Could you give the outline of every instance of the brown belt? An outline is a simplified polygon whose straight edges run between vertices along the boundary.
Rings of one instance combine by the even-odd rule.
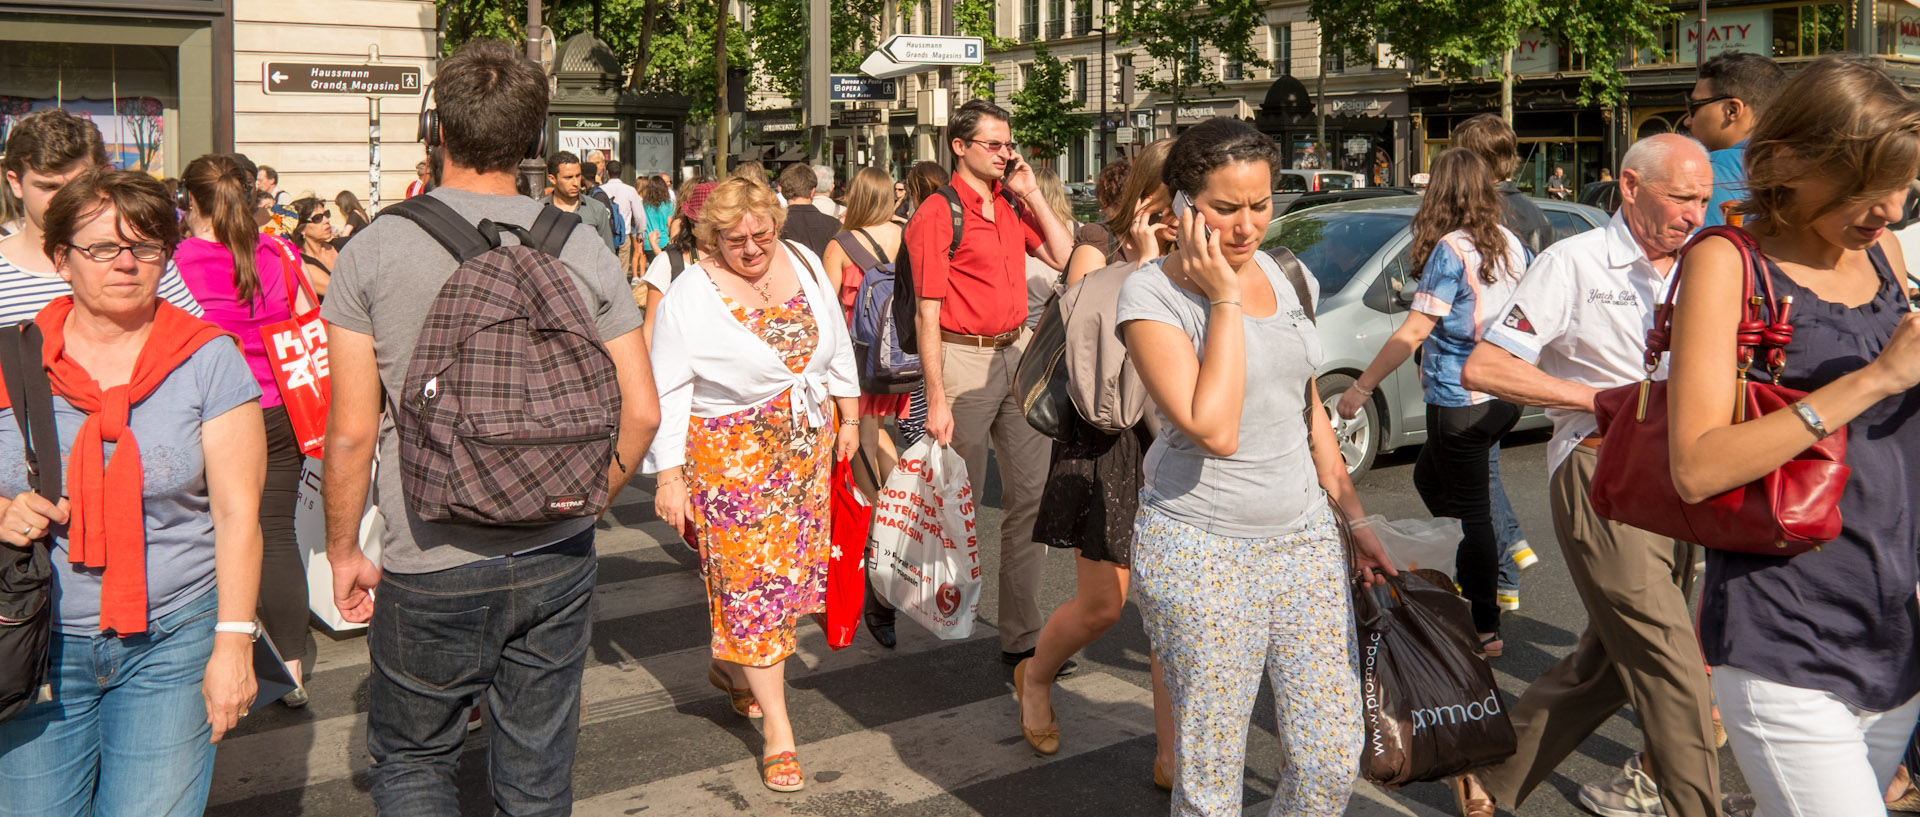
[[[989,336],[954,333],[946,330],[941,330],[941,338],[943,342],[979,348],[1001,348],[1012,345],[1019,339],[1022,332],[1022,328],[1016,328],[1005,333]]]
[[[1596,435],[1590,435],[1582,439],[1578,444],[1579,446],[1597,450],[1601,447],[1603,440],[1602,436]]]

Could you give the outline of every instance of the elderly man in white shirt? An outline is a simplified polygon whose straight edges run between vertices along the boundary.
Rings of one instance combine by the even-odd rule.
[[[812,165],[811,169],[816,179],[816,187],[812,202],[816,209],[837,219],[843,217],[845,209],[830,197],[835,182],[833,170],[828,165]]]
[[[1695,556],[1693,546],[1599,518],[1587,497],[1598,446],[1593,397],[1601,390],[1643,380],[1645,340],[1681,249],[1701,223],[1713,187],[1709,159],[1698,141],[1667,133],[1637,142],[1624,157],[1620,183],[1623,205],[1607,226],[1558,242],[1539,256],[1463,368],[1465,386],[1509,401],[1547,408],[1556,432],[1549,445],[1550,497],[1556,534],[1590,621],[1573,652],[1535,680],[1513,710],[1518,753],[1497,766],[1462,780],[1461,810],[1491,817],[1494,802],[1512,810],[1603,722],[1631,701],[1643,729],[1646,761],[1631,759],[1622,778],[1584,786],[1579,797],[1587,808],[1601,814],[1717,817],[1719,776],[1711,716],[1711,692],[1688,607]]]
[[[645,255],[635,250],[642,243],[641,237],[645,230],[645,218],[642,208],[642,200],[637,190],[622,179],[623,163],[617,159],[611,159],[606,162],[607,178],[599,187],[619,209],[619,216],[626,222],[624,230],[629,239],[621,246],[619,254],[623,272],[631,279],[638,273],[638,259]]]

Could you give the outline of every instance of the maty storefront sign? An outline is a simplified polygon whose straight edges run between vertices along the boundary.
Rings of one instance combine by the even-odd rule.
[[[1516,74],[1531,74],[1550,73],[1559,69],[1559,46],[1557,41],[1539,29],[1528,29],[1520,34],[1519,40],[1513,52],[1512,69]]]
[[[1708,14],[1705,30],[1705,53],[1707,60],[1729,52],[1744,52],[1758,54],[1772,54],[1771,10],[1712,12]],[[1683,62],[1690,62],[1697,56],[1702,34],[1696,25],[1683,24],[1684,42],[1680,52],[1674,56]]]
[[[1920,17],[1912,16],[1902,16],[1896,20],[1896,48],[1895,53],[1902,56],[1920,57]]]

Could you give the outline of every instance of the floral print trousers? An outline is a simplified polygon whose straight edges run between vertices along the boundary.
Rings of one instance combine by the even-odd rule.
[[[1173,817],[1237,817],[1241,816],[1245,750],[1250,716],[1264,668],[1274,687],[1282,759],[1271,816],[1326,817],[1343,813],[1357,772],[1362,733],[1358,676],[1352,661],[1353,623],[1346,560],[1331,513],[1325,511],[1300,532],[1271,538],[1239,539],[1214,535],[1165,515],[1143,502],[1137,518],[1133,562],[1133,594],[1141,609],[1152,645],[1162,662],[1177,730],[1177,779],[1172,801]]]

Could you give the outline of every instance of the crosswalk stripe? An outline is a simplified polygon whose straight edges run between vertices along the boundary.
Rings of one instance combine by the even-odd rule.
[[[325,719],[226,739],[218,752],[210,805],[218,805],[349,776],[367,769],[364,713]],[[583,722],[585,726],[723,696],[706,682],[706,668],[711,659],[710,647],[705,646],[639,657],[615,663],[590,663],[582,682]],[[798,629],[798,650],[788,666],[789,685],[812,674],[833,672],[926,652],[998,635],[983,622],[965,641],[943,641],[918,627],[903,621],[895,650],[884,649],[863,636],[853,645],[835,652],[826,645],[824,633],[808,618]],[[285,762],[261,764],[259,758],[282,758]],[[485,744],[470,740],[465,748],[470,751]]]

